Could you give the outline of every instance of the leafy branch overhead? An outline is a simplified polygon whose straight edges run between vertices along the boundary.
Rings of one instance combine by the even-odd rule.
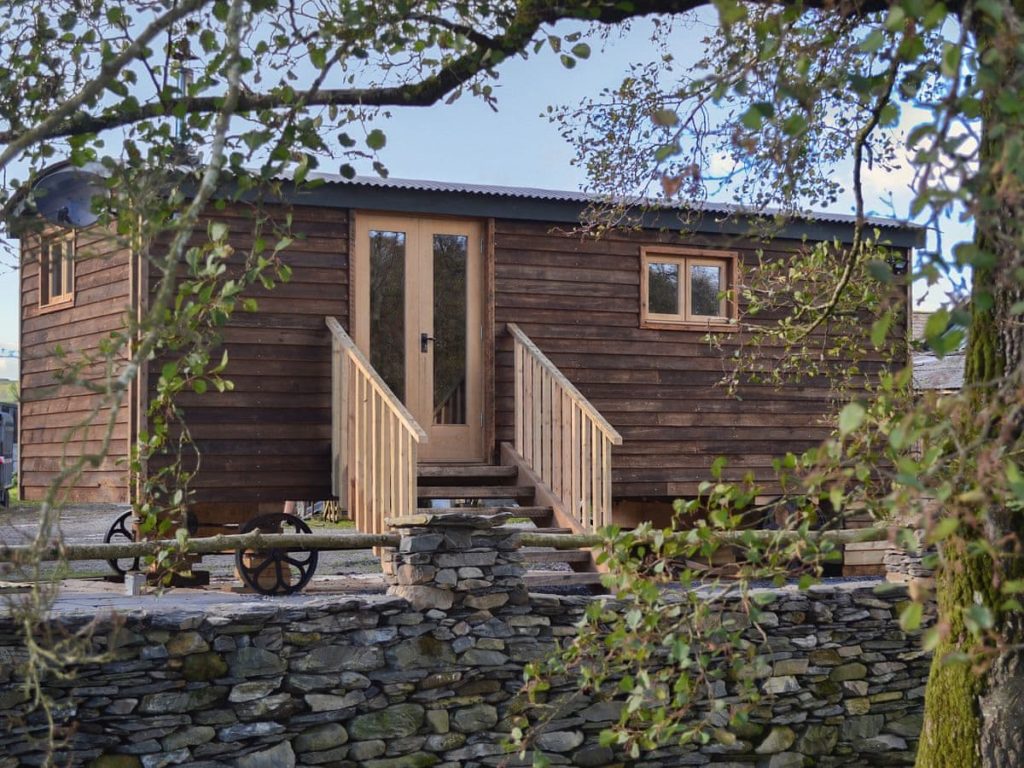
[[[550,113],[576,148],[594,191],[697,202],[724,189],[750,208],[832,206],[850,192],[856,213],[852,243],[829,243],[769,265],[739,290],[751,317],[782,320],[748,336],[793,373],[824,373],[837,348],[856,345],[878,386],[838,415],[838,436],[805,456],[780,459],[779,468],[798,502],[792,511],[776,505],[785,525],[806,531],[824,510],[862,509],[921,517],[942,549],[938,591],[940,618],[929,638],[935,651],[921,766],[1024,765],[1020,702],[1001,703],[1000,693],[1024,688],[1019,590],[1024,579],[1021,451],[1024,289],[1024,11],[1009,0],[904,0],[761,2],[686,0],[429,0],[389,3],[331,0],[8,0],[0,27],[0,170],[29,174],[0,195],[5,215],[18,207],[39,170],[61,155],[78,165],[101,161],[110,177],[101,225],[150,262],[154,272],[150,306],[103,346],[109,375],[88,385],[104,399],[91,416],[116,412],[142,368],[159,359],[163,393],[139,464],[177,443],[177,459],[141,507],[157,527],[184,510],[192,467],[181,457],[188,438],[172,399],[177,392],[227,386],[216,360],[217,330],[231,311],[253,309],[244,287],[288,278],[276,255],[292,232],[270,228],[245,193],[272,188],[285,173],[301,185],[321,163],[336,162],[347,177],[363,159],[383,175],[387,135],[374,121],[387,109],[424,106],[471,95],[495,106],[501,62],[513,56],[548,55],[555,66],[574,67],[592,54],[580,31],[558,34],[560,20],[611,26],[644,16],[656,20],[651,59],[598,97]],[[973,295],[928,326],[929,342],[949,339],[952,324],[969,325],[965,392],[907,404],[908,373],[895,374],[875,355],[900,329],[906,279],[934,280],[966,267],[974,270]],[[628,565],[654,552],[653,581],[624,568],[615,586],[640,598],[638,611],[617,627],[627,651],[662,632],[648,618],[663,606],[653,591],[668,559],[714,555],[713,533],[738,533],[758,496],[754,488],[716,480],[679,512],[709,515],[696,541],[617,539],[607,555]],[[956,212],[977,228],[972,241],[934,248],[907,278],[868,222],[867,176],[910,168],[911,213],[937,223]],[[704,50],[695,65],[673,50],[673,31],[687,12],[708,4]],[[250,252],[237,255],[217,212],[229,204],[248,207],[255,226]],[[96,456],[69,458],[42,508],[39,546],[48,543],[62,486]],[[698,736],[680,718],[639,734],[625,722],[617,743],[647,747],[665,737]],[[673,607],[667,640],[681,666],[702,639]],[[772,554],[749,546],[746,553],[783,573],[802,547],[780,542]],[[23,622],[28,635],[46,603],[40,594]],[[61,662],[38,649],[39,678]],[[911,606],[902,616],[905,628],[916,628],[922,613]],[[711,625],[712,642],[732,643],[728,629]],[[634,710],[645,713],[642,687],[632,687]],[[72,383],[86,385],[80,370],[69,367]],[[977,660],[976,671],[944,661]],[[715,682],[716,667],[708,665],[702,682]],[[775,373],[763,361],[758,372],[771,381]]]

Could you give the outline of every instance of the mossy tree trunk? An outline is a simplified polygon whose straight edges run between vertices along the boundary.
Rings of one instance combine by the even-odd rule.
[[[979,171],[976,175],[975,245],[981,256],[973,275],[972,310],[964,383],[973,420],[964,418],[966,440],[978,441],[977,467],[961,468],[983,480],[985,468],[1015,459],[1009,453],[1020,438],[1021,416],[1014,411],[1021,401],[1021,373],[1024,360],[1024,316],[1012,310],[1022,297],[1024,254],[1024,117],[1016,112],[1024,99],[1024,36],[1020,27],[1024,0],[1004,1],[1005,21],[995,24],[980,13],[974,31],[983,64],[977,77],[984,93]],[[1022,575],[1021,560],[1015,549],[1024,539],[1021,513],[997,504],[981,509],[948,509],[949,513],[971,522],[971,534],[948,543],[943,552],[943,569],[936,584],[941,618],[948,623],[948,634],[936,650],[927,687],[925,721],[916,763],[919,768],[959,768],[1024,766],[1024,637],[1019,617],[999,613],[999,583]],[[961,612],[980,600],[992,608],[1002,645],[983,673],[966,663],[946,663],[949,653],[974,651]],[[998,560],[971,546],[971,536],[995,544]]]

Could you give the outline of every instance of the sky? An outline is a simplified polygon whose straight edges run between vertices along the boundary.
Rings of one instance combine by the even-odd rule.
[[[466,96],[450,105],[392,110],[392,118],[375,123],[387,134],[387,145],[380,154],[392,177],[572,190],[586,186],[585,171],[572,165],[573,151],[544,113],[549,105],[573,104],[588,96],[597,95],[603,87],[617,86],[630,63],[650,60],[650,22],[640,20],[626,34],[614,34],[604,42],[592,38],[593,55],[571,70],[563,68],[550,51],[502,63],[496,90],[499,103],[497,112],[478,100]],[[0,348],[18,348],[18,274],[6,258],[0,262]],[[892,191],[898,216],[907,214],[909,171],[900,172],[883,174],[869,171],[866,178],[867,208],[884,211],[881,200]],[[678,59],[696,58],[704,29],[699,25],[678,32]],[[17,378],[16,361],[0,357],[0,378]],[[852,212],[851,200],[843,199],[832,210],[843,213]],[[963,228],[952,224],[950,235],[964,237]],[[355,165],[359,173],[372,174],[368,163]],[[925,306],[938,305],[940,292],[930,296]],[[320,170],[337,171],[326,162]],[[558,28],[564,34],[572,29],[565,25]]]

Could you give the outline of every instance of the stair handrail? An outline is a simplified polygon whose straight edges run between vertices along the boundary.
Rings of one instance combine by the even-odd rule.
[[[325,320],[332,337],[332,489],[342,508],[347,509],[357,529],[365,533],[379,534],[389,530],[384,519],[413,514],[416,502],[417,445],[428,442],[427,434],[357,346],[336,318],[328,316]]]
[[[621,435],[520,328],[514,323],[508,323],[506,327],[514,342],[514,392],[515,450],[562,502],[563,506],[584,531],[590,533],[612,523],[611,447],[623,444]]]

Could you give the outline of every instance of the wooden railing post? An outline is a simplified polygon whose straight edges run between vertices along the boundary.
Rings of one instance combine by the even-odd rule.
[[[349,435],[349,381],[350,375],[347,357],[339,340],[332,335],[332,460],[331,464],[332,478],[332,492],[338,500],[340,509],[348,510],[348,458],[350,454]]]
[[[611,447],[622,443],[622,437],[565,376],[513,322],[506,326],[514,341],[514,416],[516,452],[552,491],[575,522],[587,533],[612,523]]]
[[[427,441],[427,435],[337,321],[329,316],[326,322],[332,333],[332,474],[335,494],[345,503],[352,519],[358,529],[367,533],[383,533],[386,529],[385,519],[406,516],[413,513],[416,500],[417,456],[416,446]]]

